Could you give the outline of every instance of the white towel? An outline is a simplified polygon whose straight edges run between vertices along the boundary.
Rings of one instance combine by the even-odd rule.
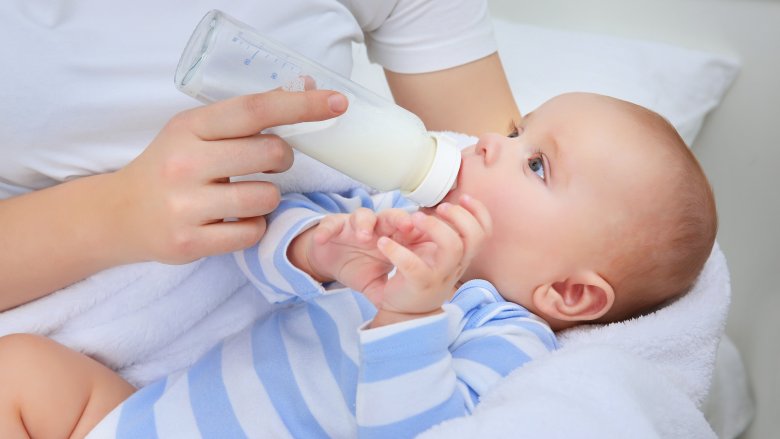
[[[270,307],[248,282],[235,264],[232,254],[200,260],[186,265],[175,266],[149,262],[117,267],[100,273],[43,298],[0,314],[0,335],[21,332],[42,334],[76,350],[92,356],[115,370],[137,386],[145,385],[174,371],[189,366],[219,341],[247,326]]]
[[[562,350],[514,372],[486,397],[472,416],[449,421],[423,434],[427,438],[464,438],[517,435],[532,437],[715,437],[698,409],[709,388],[718,341],[722,334],[729,301],[729,277],[724,256],[716,246],[693,292],[652,315],[617,324],[573,328],[561,334]],[[231,255],[208,258],[180,266],[146,263],[123,266],[104,271],[44,298],[0,314],[0,335],[16,332],[42,333],[106,363],[135,385],[144,385],[171,372],[187,367],[221,339],[244,328],[271,307],[255,292],[234,264]],[[313,161],[300,159],[293,174],[275,178],[284,191],[341,190],[355,186],[355,182]],[[474,139],[453,134],[464,147]]]
[[[472,416],[448,421],[420,436],[425,439],[442,438],[505,437],[509,432],[519,437],[548,438],[716,438],[700,409],[709,387],[719,341],[723,332],[730,296],[729,274],[724,255],[716,245],[693,291],[681,299],[652,314],[628,321],[602,326],[580,326],[560,334],[561,349],[513,372],[485,397]]]

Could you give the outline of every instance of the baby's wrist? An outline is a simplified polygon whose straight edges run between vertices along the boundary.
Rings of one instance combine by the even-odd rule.
[[[315,267],[312,261],[311,253],[313,249],[313,239],[314,227],[306,230],[295,238],[291,243],[287,251],[288,258],[292,265],[306,273],[318,282],[323,283],[329,282],[333,280],[327,273],[323,273]]]
[[[403,322],[410,320],[428,317],[439,314],[444,312],[442,308],[440,308],[427,312],[419,313],[399,312],[383,309],[379,309],[373,320],[369,323],[368,328],[372,329]]]

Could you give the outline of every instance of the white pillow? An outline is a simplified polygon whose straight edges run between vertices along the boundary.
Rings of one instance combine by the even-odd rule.
[[[688,145],[692,144],[707,113],[717,106],[740,69],[738,62],[728,57],[654,42],[633,40],[605,35],[537,27],[496,19],[494,25],[501,58],[514,96],[522,112],[527,113],[551,97],[570,91],[588,91],[612,96],[642,105],[655,111],[667,118],[677,129]],[[386,96],[391,96],[380,67],[369,65],[363,47],[356,47],[352,78],[356,81]]]
[[[612,96],[639,104],[658,112],[674,125],[688,145],[692,144],[707,113],[717,106],[739,71],[739,62],[728,57],[660,43],[627,39],[604,35],[543,28],[494,19],[495,31],[501,57],[514,95],[524,114],[553,96],[570,91],[588,91]]]

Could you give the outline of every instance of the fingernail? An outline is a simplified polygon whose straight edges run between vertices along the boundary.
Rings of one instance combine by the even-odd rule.
[[[348,104],[346,99],[343,95],[339,94],[334,94],[328,97],[328,102],[329,108],[332,112],[337,113],[341,113],[346,110]]]
[[[450,208],[450,204],[448,202],[444,202],[437,206],[440,211],[445,211],[449,209]]]

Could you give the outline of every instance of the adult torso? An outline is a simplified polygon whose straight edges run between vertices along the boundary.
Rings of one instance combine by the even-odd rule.
[[[349,75],[352,67],[351,42],[362,39],[361,26],[347,7],[337,0],[236,1],[224,0],[193,0],[114,2],[98,0],[12,0],[0,3],[0,15],[5,19],[0,34],[5,43],[0,46],[0,56],[3,60],[0,117],[0,198],[48,186],[77,177],[116,170],[138,155],[171,116],[198,103],[174,89],[173,76],[180,53],[195,25],[209,9],[219,8],[343,74]]]

